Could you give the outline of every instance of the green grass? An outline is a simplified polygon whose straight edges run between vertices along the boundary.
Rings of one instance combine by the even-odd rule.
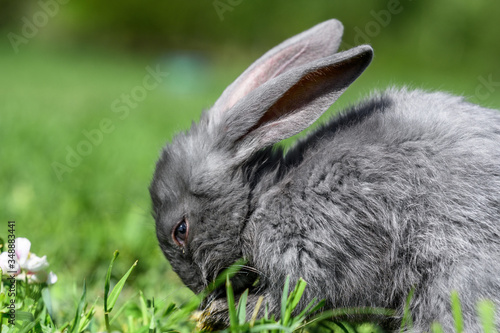
[[[47,255],[51,268],[60,280],[50,288],[51,310],[58,324],[72,320],[81,298],[85,280],[88,305],[81,313],[88,313],[96,298],[94,322],[104,323],[103,300],[103,280],[107,273],[110,254],[119,249],[121,254],[109,278],[114,286],[134,261],[139,261],[122,290],[113,313],[124,307],[137,314],[136,318],[151,319],[152,311],[147,305],[154,295],[156,320],[167,312],[172,304],[183,304],[194,298],[193,294],[185,288],[170,268],[157,246],[147,189],[159,151],[163,145],[174,133],[189,127],[192,120],[198,119],[201,110],[211,105],[226,85],[248,65],[252,59],[234,59],[217,62],[193,60],[183,65],[178,58],[168,55],[155,57],[124,55],[118,52],[52,50],[29,44],[16,56],[8,46],[0,44],[0,61],[2,68],[0,79],[0,190],[0,219],[5,224],[0,231],[1,238],[7,233],[7,220],[16,220],[16,236],[30,238],[34,252]],[[369,69],[334,106],[331,112],[353,102],[375,89],[405,82],[414,87],[447,90],[474,98],[479,76],[489,76],[488,68],[466,66],[450,75],[450,69],[444,74],[435,69],[416,66],[409,68],[405,62],[407,51],[398,49],[389,55],[383,48]],[[159,63],[170,75],[122,120],[111,108],[113,101],[142,83],[149,66],[154,67]],[[54,162],[65,163],[68,148],[75,149],[86,138],[83,132],[98,129],[103,119],[109,119],[114,129],[104,134],[100,143],[60,180],[52,167]],[[478,100],[482,105],[500,107],[500,94],[494,93],[486,99]]]
[[[167,331],[188,332],[211,329],[205,325],[198,325],[193,315],[205,295],[225,281],[228,298],[230,326],[224,332],[267,332],[272,333],[302,331],[309,327],[316,326],[337,313],[342,314],[347,313],[343,311],[318,312],[323,309],[324,303],[313,300],[299,314],[291,315],[298,305],[306,286],[306,282],[300,278],[293,290],[289,293],[289,279],[287,278],[284,288],[280,320],[268,316],[266,308],[264,317],[258,317],[260,307],[264,305],[263,298],[259,299],[258,304],[249,321],[246,312],[248,289],[236,301],[230,279],[237,271],[238,264],[228,269],[206,292],[191,298],[180,306],[174,303],[156,302],[154,298],[146,299],[142,292],[126,301],[121,307],[113,311],[127,280],[137,264],[136,261],[111,289],[111,275],[114,264],[119,252],[115,250],[104,281],[103,303],[97,298],[92,304],[87,301],[87,289],[84,281],[82,294],[75,308],[74,315],[65,321],[58,321],[53,312],[51,296],[47,284],[32,284],[25,280],[13,281],[5,276],[0,282],[0,332],[27,332],[31,330],[38,332],[57,332],[64,331],[69,333],[88,332],[113,332],[117,330],[125,332],[163,332]],[[9,320],[13,312],[15,319],[15,327]],[[104,314],[104,320],[95,316],[100,312]],[[339,327],[340,323],[330,322]],[[15,298],[10,293],[16,293]]]
[[[10,279],[4,277],[0,282],[0,332],[65,332],[69,333],[90,332],[169,332],[186,332],[211,331],[213,328],[195,320],[195,313],[205,295],[218,286],[217,282],[204,293],[193,297],[179,306],[172,302],[162,302],[156,303],[154,298],[146,299],[141,291],[114,311],[118,298],[137,263],[136,261],[111,289],[111,275],[114,263],[119,254],[116,250],[108,267],[108,271],[104,280],[104,302],[97,299],[91,303],[87,300],[87,289],[84,281],[83,291],[73,316],[62,322],[58,321],[53,313],[51,296],[47,284],[32,284],[22,280],[14,282]],[[280,318],[269,316],[266,306],[263,317],[259,312],[266,302],[261,296],[250,317],[247,313],[248,289],[236,300],[230,278],[239,271],[234,267],[242,267],[237,263],[218,278],[219,285],[225,280],[229,317],[229,326],[221,332],[241,333],[246,332],[282,333],[303,332],[365,333],[383,333],[382,329],[371,323],[353,324],[338,319],[350,314],[373,314],[379,316],[391,316],[394,312],[386,309],[367,308],[327,310],[324,306],[324,301],[312,300],[301,312],[295,311],[307,286],[307,282],[302,279],[298,280],[294,288],[290,292],[290,282],[287,276],[283,289]],[[490,301],[481,301],[478,305],[478,314],[484,333],[495,333],[495,307]],[[450,295],[456,333],[464,333],[464,328],[459,295],[455,292]],[[442,333],[443,329],[438,322],[432,326],[431,333]],[[400,328],[411,330],[412,324],[408,321]],[[15,326],[8,320],[14,312]],[[99,312],[104,314],[104,321],[95,315]],[[204,314],[196,316],[202,319]],[[17,293],[15,297],[10,294]]]

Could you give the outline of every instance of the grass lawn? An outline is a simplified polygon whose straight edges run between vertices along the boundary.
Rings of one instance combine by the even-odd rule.
[[[159,151],[175,132],[188,128],[192,120],[197,120],[203,107],[209,107],[227,84],[253,60],[244,58],[211,60],[197,55],[165,54],[154,57],[125,55],[119,52],[89,51],[57,51],[29,44],[17,55],[6,45],[0,45],[0,196],[0,217],[3,222],[0,237],[6,239],[8,220],[16,220],[16,236],[30,238],[33,252],[47,256],[51,269],[60,279],[51,289],[55,316],[63,322],[73,317],[85,278],[89,302],[99,297],[102,303],[104,279],[113,251],[120,250],[120,256],[114,266],[111,280],[114,284],[137,259],[138,263],[124,288],[118,304],[133,298],[139,302],[139,291],[143,292],[146,298],[154,297],[157,303],[182,302],[193,296],[170,269],[158,247],[150,214],[149,183]],[[354,102],[374,89],[407,83],[414,87],[445,90],[464,95],[486,106],[500,107],[500,94],[478,95],[478,88],[491,72],[482,67],[466,67],[461,71],[447,67],[442,70],[405,64],[404,50],[390,56],[383,49],[367,71],[338,102],[331,111]],[[143,89],[145,80],[151,83],[151,71],[158,69],[166,73],[154,89]],[[123,93],[141,97],[129,104],[121,98]],[[98,311],[95,315],[102,324],[103,313]]]

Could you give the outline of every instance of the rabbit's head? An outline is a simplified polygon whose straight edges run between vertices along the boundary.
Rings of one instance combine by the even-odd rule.
[[[224,269],[228,267],[238,259],[247,255],[242,249],[253,244],[243,244],[242,233],[253,212],[252,199],[260,197],[244,171],[257,152],[297,133],[311,125],[365,69],[372,59],[372,49],[368,46],[360,46],[337,54],[343,29],[339,21],[331,20],[320,24],[286,41],[269,51],[253,64],[225,90],[217,101],[188,132],[180,134],[162,150],[150,188],[158,240],[162,250],[174,269],[186,285],[196,292],[200,292]],[[247,280],[243,285],[256,277],[251,275],[246,275]]]

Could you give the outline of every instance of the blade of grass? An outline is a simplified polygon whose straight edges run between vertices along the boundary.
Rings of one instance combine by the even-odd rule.
[[[285,282],[282,295],[281,308],[281,319],[280,321],[283,326],[286,326],[287,309],[287,305],[289,289],[290,278],[291,277],[287,276]]]
[[[455,327],[456,333],[462,333],[463,331],[463,319],[461,306],[459,297],[458,292],[454,291],[451,294],[451,302],[452,312],[455,324]]]
[[[484,333],[497,333],[495,326],[495,306],[493,302],[488,300],[484,300],[479,302],[477,309],[478,315],[480,319]]]
[[[41,291],[41,293],[42,299],[46,309],[47,309],[49,317],[52,318],[53,316],[52,300],[50,294],[50,292],[48,288],[43,288]]]
[[[264,297],[260,295],[258,299],[252,315],[250,323],[250,327],[253,327],[255,323],[259,311],[261,306],[264,299]]]
[[[127,317],[127,324],[128,332],[136,332],[137,330],[135,326],[134,316],[130,315],[128,316]]]
[[[162,312],[160,316],[162,317],[166,317],[170,315],[171,313],[177,309],[177,307],[175,303],[172,302],[168,304]]]
[[[292,331],[291,329],[282,325],[276,323],[274,324],[266,324],[258,325],[254,327],[249,330],[251,332],[261,332],[267,330],[272,330],[284,332],[289,332],[291,333]]]
[[[121,279],[118,281],[109,295],[108,300],[108,313],[111,312],[124,286],[126,281],[135,267],[137,266],[138,261],[135,261],[134,263]]]
[[[98,300],[97,298],[96,300],[93,304],[89,310],[85,315],[83,319],[80,323],[78,330],[78,332],[82,332],[87,328],[91,321],[95,313],[95,307]]]
[[[293,318],[292,319],[292,325],[296,325],[302,323],[305,319],[311,312],[309,312],[309,311],[316,302],[317,302],[315,298],[298,314],[298,315]]]
[[[299,278],[294,288],[288,297],[286,303],[286,307],[285,316],[281,323],[284,325],[288,325],[291,317],[292,319],[292,312],[294,311],[302,297],[304,291],[307,284],[302,278]]]
[[[55,326],[52,319],[48,313],[47,308],[43,307],[42,311],[39,313],[37,319],[39,319],[40,326],[43,333],[52,333],[52,328],[56,327]],[[0,333],[2,332],[0,329]]]
[[[240,296],[237,313],[239,325],[241,326],[245,323],[246,319],[246,305],[249,291],[247,288],[241,296]]]
[[[406,327],[406,329],[411,330],[413,324],[410,311],[410,303],[413,297],[414,293],[414,288],[412,288],[409,293],[406,299],[404,310],[403,317],[401,324],[400,331],[404,331]]]
[[[82,295],[79,303],[77,308],[73,324],[72,325],[67,332],[72,333],[78,333],[76,330],[79,328],[81,319],[82,312],[85,305],[86,291],[86,283],[84,279],[83,290]]]
[[[59,332],[70,332],[69,328],[71,323],[67,322],[65,323],[59,328]]]
[[[22,328],[22,329],[16,332],[20,333],[27,333],[34,328],[39,321],[39,319],[37,319],[37,320],[27,324],[23,327]],[[15,327],[14,325],[13,327]]]
[[[157,331],[155,315],[155,306],[154,299],[153,297],[150,303],[150,308],[151,318],[149,326],[149,333],[154,333]]]
[[[128,306],[132,303],[132,299],[130,299],[123,303],[120,307],[115,313],[113,317],[110,321],[110,324],[114,324],[113,323],[119,316],[127,307]]]
[[[110,286],[110,282],[112,269],[114,262],[120,253],[116,250],[113,254],[113,256],[109,265],[108,268],[105,280],[104,293],[104,310],[106,313],[111,311],[110,309],[108,312],[108,298]]]
[[[349,323],[344,321],[341,321],[336,323],[345,331],[343,332],[350,333],[356,333],[356,331],[354,327]]]
[[[340,321],[323,321],[318,325],[326,329],[327,331],[332,332],[339,333],[337,332],[348,333],[357,333],[352,326],[348,324],[346,326],[346,322]]]
[[[436,323],[433,323],[431,327],[431,331],[434,333],[444,333],[444,331],[442,327],[439,323],[435,322]]]
[[[302,297],[304,291],[307,284],[306,281],[301,278],[300,277],[291,295],[290,296],[289,305],[292,311],[293,310],[294,310]]]
[[[142,318],[143,325],[147,325],[148,321],[148,315],[147,302],[142,291],[140,291],[140,307]]]
[[[30,312],[24,311],[20,311],[16,310],[16,321],[31,322],[35,321],[35,319],[32,313]]]
[[[235,304],[234,293],[232,285],[230,281],[229,275],[226,275],[226,290],[227,296],[228,308],[230,323],[231,332],[236,332],[236,329],[238,325],[238,320],[236,312]]]

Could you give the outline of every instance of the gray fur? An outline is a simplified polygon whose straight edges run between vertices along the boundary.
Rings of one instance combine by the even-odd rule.
[[[381,323],[390,330],[398,328],[407,295],[414,289],[410,306],[415,332],[429,331],[433,321],[440,321],[449,333],[453,326],[449,300],[451,290],[457,290],[461,298],[467,332],[481,332],[475,313],[477,300],[490,299],[500,308],[500,113],[468,103],[462,98],[438,92],[411,91],[395,88],[375,94],[364,102],[343,112],[297,143],[287,154],[271,145],[310,126],[365,68],[371,60],[372,48],[364,46],[332,55],[311,52],[302,60],[285,53],[292,40],[294,53],[313,38],[315,44],[328,43],[331,36],[340,36],[342,30],[339,21],[331,20],[293,38],[269,52],[239,78],[188,132],[180,134],[162,150],[150,188],[160,247],[185,284],[195,292],[200,292],[224,269],[243,256],[249,263],[235,279],[236,289],[241,292],[259,276],[260,284],[251,290],[249,308],[253,308],[259,295],[263,295],[272,313],[278,315],[284,278],[290,274],[293,284],[300,276],[308,282],[303,305],[313,298],[326,298],[329,307],[383,307],[396,310],[395,317]],[[227,321],[226,301],[214,294],[210,298],[208,322]],[[189,222],[189,236],[186,246],[177,246],[172,239],[172,229],[183,217]],[[254,85],[251,68],[271,67],[278,66],[280,73]],[[339,31],[328,34],[323,41],[317,31]],[[294,58],[286,67],[278,60]],[[231,95],[240,97],[233,102]]]

